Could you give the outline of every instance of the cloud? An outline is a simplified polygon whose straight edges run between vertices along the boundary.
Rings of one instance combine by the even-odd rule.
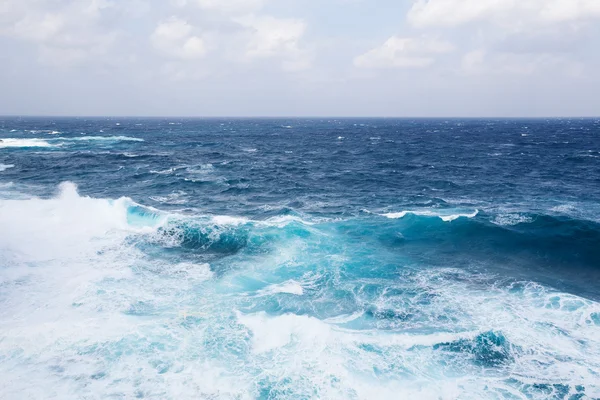
[[[249,60],[272,58],[280,58],[282,61],[282,67],[287,70],[292,71],[300,70],[309,68],[311,63],[311,53],[301,47],[301,40],[306,30],[306,25],[304,21],[297,19],[276,18],[271,16],[263,16],[249,15],[235,19],[236,22],[246,29],[246,43],[244,51],[244,59]]]
[[[598,34],[597,23],[590,23],[600,18],[600,1],[596,0],[416,0],[407,14],[407,20],[411,26],[425,32],[431,31],[442,32],[446,36],[462,37],[462,47],[467,49],[461,64],[462,72],[467,74],[516,75],[526,76],[542,70],[548,73],[573,76],[579,74],[571,71],[581,71],[582,60],[571,59],[590,38]],[[591,60],[595,57],[585,52],[579,52],[579,57]]]
[[[159,23],[151,36],[151,41],[154,47],[160,52],[168,57],[189,60],[201,58],[207,53],[207,47],[203,38],[194,34],[194,27],[186,21],[176,17],[172,17]]]
[[[508,75],[517,76],[531,76],[542,71],[559,71],[564,76],[575,78],[582,75],[584,67],[579,63],[570,60],[560,55],[542,54],[490,53],[483,49],[479,49],[466,53],[462,59],[462,71],[468,75],[478,75],[485,74],[495,76],[504,76]]]
[[[354,59],[354,66],[361,68],[423,68],[432,65],[435,61],[434,55],[448,53],[454,51],[454,46],[450,43],[446,41],[434,38],[423,37],[417,38],[405,38],[396,36],[392,36],[383,44],[359,56]]]
[[[523,106],[523,115],[532,107],[518,96],[541,89],[592,93],[586,99],[574,101],[582,111],[598,109],[595,95],[600,81],[600,56],[596,49],[600,36],[600,0],[412,0],[405,2],[382,0],[367,2],[360,0],[308,1],[298,0],[0,0],[0,49],[5,56],[0,66],[0,86],[17,100],[0,103],[1,108],[14,113],[46,110],[48,102],[37,101],[39,92],[57,97],[53,107],[75,114],[80,105],[71,99],[88,95],[111,111],[144,113],[142,103],[174,113],[206,95],[204,113],[221,107],[219,114],[284,111],[284,104],[299,104],[298,113],[378,113],[375,107],[391,107],[394,101],[402,103],[402,94],[390,89],[393,82],[418,99],[424,84],[441,99],[446,95],[454,99],[469,87],[471,92],[462,101],[477,108],[484,97],[491,102],[506,100],[509,107]],[[112,85],[131,86],[129,104],[110,98],[103,90]],[[181,104],[166,100],[174,87]],[[225,93],[218,108],[212,92]],[[256,92],[269,93],[256,105]],[[418,104],[410,100],[406,104],[419,113]],[[430,113],[444,112],[448,102]],[[233,111],[228,108],[236,100],[239,107]],[[389,69],[403,69],[402,73],[389,73]],[[293,92],[288,103],[281,99]],[[509,93],[519,94],[509,100]],[[374,18],[363,18],[369,12]],[[536,101],[547,101],[542,95]]]
[[[0,14],[0,35],[31,43],[37,47],[40,61],[46,64],[59,65],[72,65],[80,63],[92,57],[100,56],[107,53],[117,38],[119,32],[112,30],[107,30],[101,23],[102,16],[105,11],[115,7],[114,3],[104,0],[83,0],[75,2],[61,1],[54,2],[30,0],[6,0],[1,3]]]
[[[238,14],[242,14],[252,12],[261,9],[266,1],[264,0],[188,0],[188,3],[193,3],[203,9],[217,11],[225,13]]]
[[[417,0],[408,13],[408,20],[413,26],[422,27],[453,27],[469,23],[486,21],[508,28],[525,28],[532,24],[543,24],[573,21],[583,21],[595,18],[600,18],[600,2],[596,0]]]

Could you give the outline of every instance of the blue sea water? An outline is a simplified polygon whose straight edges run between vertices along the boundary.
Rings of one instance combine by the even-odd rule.
[[[262,119],[0,118],[0,399],[600,399],[600,119],[483,120],[437,119]]]

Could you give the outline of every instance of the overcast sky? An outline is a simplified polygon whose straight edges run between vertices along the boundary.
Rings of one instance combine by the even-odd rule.
[[[276,116],[600,116],[600,0],[0,0],[0,115],[10,115]]]

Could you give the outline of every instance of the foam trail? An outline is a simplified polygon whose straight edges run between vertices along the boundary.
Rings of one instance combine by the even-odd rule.
[[[123,136],[81,136],[83,137],[69,138],[65,138],[63,137],[49,140],[65,142],[94,141],[106,142],[115,141],[125,141],[140,142],[144,142],[144,139],[140,138]]]
[[[7,169],[14,168],[14,165],[12,164],[0,164],[0,172],[6,171]]]

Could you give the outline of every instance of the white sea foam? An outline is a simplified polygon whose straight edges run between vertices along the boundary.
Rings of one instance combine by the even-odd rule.
[[[413,215],[431,217],[437,217],[446,222],[450,222],[456,220],[460,218],[473,218],[477,216],[479,212],[477,209],[471,212],[456,212],[451,210],[447,211],[439,210],[434,211],[428,210],[406,210],[401,212],[393,213],[387,213],[382,215],[386,217],[392,219],[400,219],[405,217],[410,214]]]
[[[127,214],[128,207],[136,204],[126,197],[114,201],[79,196],[75,185],[69,182],[61,184],[59,196],[51,199],[45,199],[33,198],[25,201],[17,200],[4,200],[0,205],[0,225],[12,229],[0,231],[0,242],[19,253],[28,257],[42,260],[49,259],[59,256],[63,257],[69,254],[77,254],[89,247],[84,245],[105,238],[108,233],[121,231],[126,232],[132,232],[138,230],[128,223]]]
[[[14,165],[12,164],[0,164],[0,172],[2,172],[8,169],[13,168],[14,168]]]
[[[179,205],[187,203],[187,199],[181,197],[183,197],[187,195],[187,193],[182,191],[175,191],[177,192],[173,192],[166,196],[150,196],[149,198],[160,203]]]
[[[301,375],[310,381],[313,389],[330,393],[331,397],[344,398],[350,393],[361,399],[375,398],[394,399],[399,397],[432,399],[447,398],[473,399],[502,398],[508,393],[515,398],[548,398],[544,391],[527,396],[521,391],[524,385],[554,384],[559,376],[561,384],[570,385],[573,392],[578,384],[586,387],[588,397],[593,398],[600,394],[600,385],[594,383],[600,370],[600,304],[569,294],[553,292],[534,284],[525,284],[521,287],[479,287],[462,272],[448,270],[447,274],[464,274],[463,280],[442,280],[443,284],[436,284],[440,277],[437,272],[423,271],[411,287],[413,291],[425,290],[434,296],[417,320],[430,320],[437,331],[413,329],[402,332],[375,330],[358,330],[343,328],[344,324],[363,318],[363,313],[344,315],[322,321],[309,316],[292,314],[270,315],[264,312],[250,314],[238,313],[238,321],[251,331],[251,352],[271,361],[261,365],[264,371],[285,371],[286,376]],[[481,367],[471,364],[476,354],[468,351],[434,349],[436,345],[471,341],[475,346],[484,345],[475,339],[486,332],[502,334],[509,344],[506,348],[493,348],[489,351],[508,351],[507,357],[510,367],[489,374],[483,373]],[[369,379],[373,370],[389,372],[388,380]],[[440,317],[447,315],[453,315],[452,333]],[[335,377],[336,385],[331,385],[319,376]],[[388,370],[397,366],[401,372],[395,374]],[[294,386],[290,390],[303,390],[302,386]],[[394,298],[381,298],[386,303]],[[483,347],[474,351],[487,352]],[[311,365],[310,371],[302,365]]]
[[[562,205],[555,206],[551,208],[551,211],[558,213],[567,213],[571,212],[575,210],[575,206],[572,204],[560,204]]]
[[[294,215],[284,215],[272,217],[264,221],[258,223],[270,226],[283,227],[291,223],[299,223],[305,225],[314,225],[315,223]]]
[[[512,226],[517,225],[523,223],[529,223],[534,220],[530,217],[525,215],[514,213],[509,214],[501,214],[495,217],[492,222],[495,224],[502,226]]]
[[[248,219],[241,217],[228,216],[222,215],[224,216],[213,216],[212,219],[213,222],[218,225],[234,225],[232,226],[242,225],[248,223],[249,221]]]
[[[0,148],[22,148],[43,147],[54,147],[48,141],[40,139],[28,139],[8,138],[0,139]]]
[[[290,280],[280,284],[273,284],[259,292],[266,295],[280,293],[290,294],[300,296],[304,294],[304,289],[302,285],[294,280]]]
[[[67,141],[129,141],[142,142],[145,140],[141,138],[122,136],[80,136],[82,137],[70,138],[60,138],[54,140]]]
[[[308,238],[275,242],[273,251],[256,252],[242,261],[235,256],[209,264],[173,252],[145,254],[135,240],[158,233],[156,225],[131,222],[131,207],[142,207],[127,199],[95,199],[78,194],[73,184],[65,183],[56,197],[50,199],[0,200],[0,355],[0,375],[7,384],[0,386],[0,398],[74,399],[79,398],[221,398],[252,399],[267,395],[273,398],[374,399],[446,399],[561,398],[543,390],[557,390],[557,382],[575,394],[579,385],[585,387],[585,398],[600,398],[600,303],[524,281],[509,285],[461,270],[428,268],[380,280],[374,274],[354,280],[340,277],[352,271],[353,254],[349,245],[334,251],[340,238],[316,231]],[[492,343],[487,355],[484,341],[476,339],[487,332],[497,332],[508,342],[506,347]],[[485,362],[505,350],[509,353],[497,369],[475,364],[479,356]],[[278,294],[276,303],[266,303],[270,313],[260,311],[269,293]],[[272,282],[257,297],[254,283]],[[329,319],[318,313],[330,302]],[[209,221],[229,223],[228,219],[201,217]],[[392,311],[379,316],[370,309]],[[326,247],[320,255],[314,248],[317,244]],[[240,285],[249,295],[239,297]],[[217,274],[219,266],[231,269]]]
[[[193,174],[206,174],[214,171],[214,167],[212,164],[208,163],[206,164],[202,164],[194,166],[184,166],[186,167],[186,171]]]
[[[149,172],[153,174],[164,175],[169,175],[173,174],[176,170],[182,168],[180,167],[171,167],[173,168],[169,168],[162,170],[150,170]]]
[[[69,138],[62,137],[58,138],[54,138],[45,140],[36,138],[30,139],[10,138],[0,139],[0,148],[8,148],[13,147],[17,148],[50,147],[55,147],[69,143],[93,141],[104,142],[113,142],[128,141],[143,142],[145,139],[123,136],[81,136],[83,137]]]
[[[325,344],[330,340],[331,330],[331,326],[315,318],[290,314],[269,318],[266,313],[262,312],[252,315],[248,315],[238,314],[238,319],[240,323],[248,327],[253,332],[252,343],[252,350],[256,353],[263,353],[287,346],[292,343],[299,347],[306,350],[310,347],[317,348],[324,348]]]

